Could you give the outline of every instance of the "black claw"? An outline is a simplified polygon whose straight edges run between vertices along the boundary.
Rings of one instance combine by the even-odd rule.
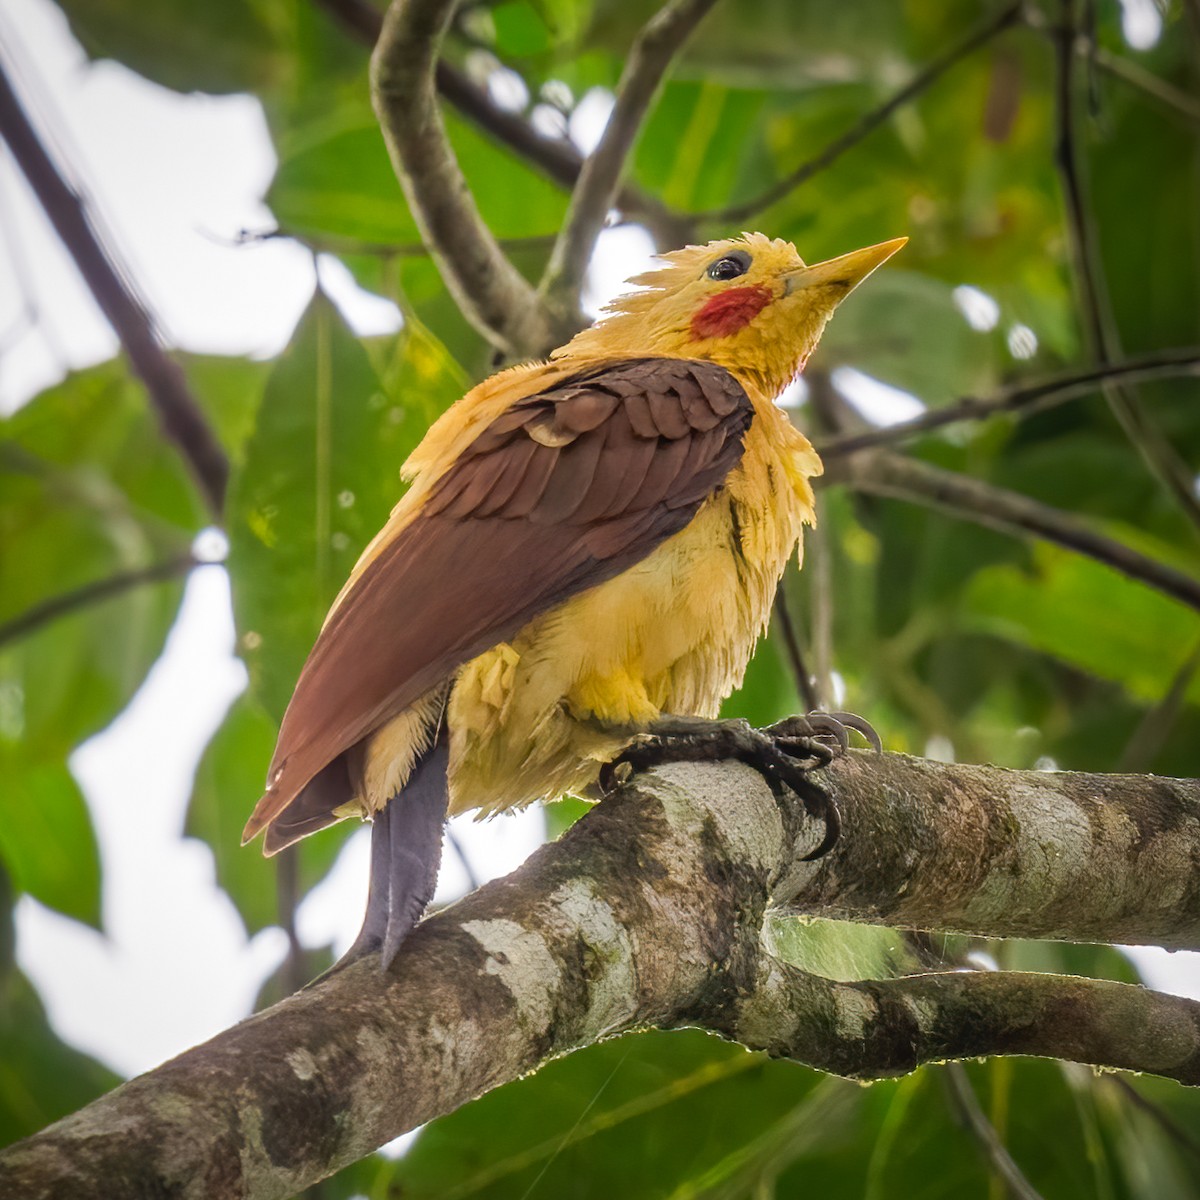
[[[825,832],[820,844],[803,859],[808,862],[826,855],[839,840],[842,826],[840,813],[833,799],[812,781],[809,772],[827,766],[848,749],[850,728],[861,732],[878,750],[880,741],[868,723],[852,714],[813,713],[792,717],[759,731],[742,721],[709,721],[698,718],[666,717],[623,751],[618,757],[600,769],[599,783],[604,792],[612,791],[618,784],[622,767],[634,773],[668,761],[714,761],[733,759],[747,763],[760,772],[778,796],[782,787],[790,788],[801,799],[809,815],[824,820]]]
[[[827,716],[847,729],[853,729],[861,734],[877,753],[883,753],[882,741],[879,734],[865,718],[853,713],[839,711],[821,715]]]
[[[832,797],[822,791],[824,805],[823,809],[818,815],[823,819],[825,826],[825,835],[817,847],[802,857],[801,861],[814,861],[823,857],[833,849],[841,837],[842,824],[840,810]]]
[[[778,742],[813,743],[831,752],[828,761],[848,748],[849,742],[848,733],[843,725],[823,712],[815,711],[805,715],[791,716],[767,728],[763,731]],[[824,759],[824,754],[817,754]]]

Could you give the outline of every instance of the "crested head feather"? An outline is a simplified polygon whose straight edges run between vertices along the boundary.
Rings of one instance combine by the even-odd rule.
[[[551,358],[607,358],[648,354],[710,360],[730,370],[743,384],[769,400],[797,373],[815,344],[827,317],[826,304],[805,304],[789,294],[787,279],[806,266],[792,243],[751,231],[738,236],[659,254],[661,265],[629,279],[636,289],[622,294],[605,306],[601,319],[552,354]],[[696,318],[720,296],[738,293],[750,302],[732,310],[744,314],[741,319],[706,322]],[[709,268],[725,256],[739,253],[750,256],[746,272],[728,280],[711,278]]]
[[[590,341],[593,335],[611,335],[626,323],[622,318],[640,319],[670,307],[670,301],[684,299],[692,293],[691,285],[701,281],[709,264],[732,251],[741,249],[749,251],[757,260],[760,254],[786,270],[804,265],[793,244],[780,239],[771,239],[758,232],[744,232],[741,236],[702,244],[692,244],[677,250],[662,252],[654,257],[664,265],[631,277],[627,282],[636,289],[619,295],[602,307],[601,316],[595,324],[582,332],[566,346],[554,351],[551,357],[561,357],[572,350],[580,340]]]
[[[665,295],[678,292],[687,284],[702,276],[709,264],[730,252],[741,249],[749,251],[760,264],[790,269],[803,264],[793,244],[782,239],[772,239],[758,232],[744,232],[738,237],[714,241],[703,245],[692,244],[678,250],[661,253],[655,257],[665,265],[632,277],[628,282],[642,290],[619,295],[601,310],[606,314],[646,312],[647,307],[661,302]]]

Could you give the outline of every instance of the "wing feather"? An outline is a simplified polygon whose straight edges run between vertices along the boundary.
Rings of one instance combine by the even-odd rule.
[[[504,508],[514,497],[532,463],[539,445],[529,438],[513,443],[501,460],[495,485],[491,492],[479,505],[475,512],[476,516],[482,518],[492,516]]]
[[[592,429],[561,449],[553,471],[537,504],[530,514],[530,520],[539,525],[555,524],[569,520],[584,502],[592,488],[599,460],[604,448],[604,431]]]
[[[643,391],[625,397],[624,408],[633,430],[640,438],[653,440],[657,438],[660,432],[656,423],[653,418],[647,396]]]
[[[335,818],[334,810],[349,800],[349,774],[336,763],[363,739],[481,652],[516,635],[531,619],[572,595],[621,573],[686,525],[739,461],[754,408],[735,377],[713,364],[691,360],[642,359],[604,363],[517,403],[493,420],[434,485],[420,511],[367,565],[330,615],[306,664],[284,719],[265,794],[247,826],[248,837],[280,818],[272,849],[291,839],[291,816],[305,832]]]

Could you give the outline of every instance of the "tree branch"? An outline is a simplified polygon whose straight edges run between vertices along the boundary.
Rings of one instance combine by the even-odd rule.
[[[499,141],[564,188],[573,189],[582,168],[584,158],[569,140],[544,136],[521,115],[504,110],[492,103],[485,90],[477,86],[462,71],[442,58],[435,67],[435,84],[442,97],[483,132]],[[638,218],[649,228],[661,245],[673,246],[692,240],[694,227],[691,218],[668,208],[660,201],[628,183],[620,185],[614,203],[625,215]],[[331,14],[349,32],[369,48],[375,46],[382,28],[382,13],[366,0],[316,0],[317,4]]]
[[[562,332],[553,327],[531,284],[513,266],[482,219],[446,135],[437,104],[434,81],[438,53],[455,8],[454,0],[391,0],[371,59],[372,97],[392,163],[418,227],[460,309],[478,330],[509,357],[524,357],[544,353],[558,343]]]
[[[865,1079],[897,1074],[927,1060],[1000,1053],[1055,1055],[1200,1083],[1200,1004],[1126,985],[1052,976],[956,973],[847,984],[812,976],[770,958],[762,948],[761,925],[769,901],[853,919],[1012,935],[1200,945],[1200,782],[1149,778],[1005,771],[851,752],[821,776],[844,812],[844,836],[827,859],[800,861],[822,833],[790,791],[777,800],[755,771],[739,764],[677,764],[637,777],[509,877],[495,881],[419,925],[388,975],[373,956],[352,964],[0,1155],[0,1196],[87,1197],[285,1197],[393,1138],[566,1051],[629,1028],[699,1025],[825,1069]]]
[[[829,460],[871,448],[898,443],[962,420],[984,420],[999,414],[1030,414],[1093,393],[1097,384],[1116,379],[1137,382],[1200,374],[1200,348],[1190,347],[1176,350],[1169,350],[1077,371],[1062,373],[1029,383],[1017,384],[1000,390],[988,397],[966,397],[923,413],[912,419],[887,426],[831,438],[819,443],[818,449],[823,459]]]
[[[37,604],[18,616],[0,624],[0,647],[25,636],[53,621],[142,585],[184,576],[200,562],[189,553],[162,562],[117,573],[107,578],[91,582]]]
[[[1022,13],[1023,1],[1004,6],[997,14],[984,20],[957,43],[932,61],[884,103],[867,113],[857,122],[818,153],[755,198],[738,204],[694,214],[694,220],[735,226],[764,210],[831,165],[846,152],[861,142],[898,109],[925,91],[952,67],[1017,22]]]
[[[167,356],[155,332],[149,314],[129,288],[91,224],[83,198],[67,184],[43,146],[8,77],[0,63],[0,132],[105,316],[117,334],[133,368],[145,386],[166,434],[181,452],[215,517],[221,514],[229,473],[228,458],[189,387],[181,367]]]
[[[1200,781],[1143,776],[1006,770],[994,767],[944,764],[892,754],[880,757],[854,751],[820,777],[841,808],[846,834],[831,854],[775,885],[774,900],[799,911],[836,919],[967,934],[1192,948],[1200,947],[1200,879],[1192,864],[1200,859]]]
[[[1077,31],[1074,21],[1073,0],[1060,0],[1062,19],[1051,31],[1055,53],[1056,135],[1054,157],[1064,201],[1067,234],[1079,298],[1084,335],[1092,357],[1103,366],[1122,356],[1120,341],[1114,318],[1076,146],[1075,77]],[[1148,467],[1192,523],[1200,531],[1200,500],[1194,491],[1193,474],[1155,424],[1148,419],[1135,395],[1115,382],[1106,382],[1101,389],[1117,421]]]
[[[1183,1083],[1200,1084],[1200,1003],[1122,983],[1053,975],[1010,972],[942,972],[881,981],[841,982],[810,974],[777,960],[765,958],[755,990],[735,1007],[731,1024],[721,1031],[735,1040],[821,1070],[853,1078],[873,1079],[906,1073],[923,1064],[1003,1053],[1059,1058],[1131,1069],[1153,1061]]]
[[[778,624],[786,655],[799,696],[807,711],[815,711],[820,705],[813,679],[807,668],[790,611],[785,587],[782,580],[776,591],[774,606],[775,618]]]
[[[578,323],[578,297],[585,271],[606,216],[614,204],[624,167],[647,112],[670,65],[700,21],[713,6],[716,0],[668,0],[642,30],[632,47],[619,83],[615,105],[598,145],[583,163],[561,233],[552,252],[539,292],[561,321]]]
[[[1102,47],[1096,46],[1091,49],[1091,59],[1099,69],[1137,89],[1194,123],[1200,124],[1200,103],[1186,92],[1142,67],[1134,60],[1114,54]]]
[[[959,519],[969,520],[1012,536],[1026,536],[1030,534],[1093,558],[1200,611],[1200,580],[1096,531],[1075,516],[1003,488],[922,462],[883,451],[849,457],[823,478],[827,482],[842,481],[859,491],[926,505]]]
[[[1153,707],[1149,708],[1130,736],[1117,762],[1116,770],[1123,773],[1145,773],[1150,771],[1155,761],[1164,748],[1187,702],[1187,695],[1196,673],[1200,668],[1200,642],[1187,656],[1176,671],[1165,694]]]
[[[1008,1195],[1015,1200],[1043,1200],[1042,1196],[1031,1185],[1009,1152],[995,1127],[985,1114],[972,1086],[965,1068],[960,1062],[947,1063],[942,1075],[953,1112],[966,1127],[978,1145],[994,1176],[1001,1180]]]

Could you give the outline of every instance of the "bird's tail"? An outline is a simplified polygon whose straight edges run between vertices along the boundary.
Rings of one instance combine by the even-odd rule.
[[[345,962],[377,949],[381,951],[381,967],[386,970],[407,934],[420,918],[435,892],[441,858],[444,827],[448,805],[449,742],[444,727],[431,747],[422,755],[400,791],[373,818],[372,829],[371,873],[366,914],[359,936],[345,957]]]
[[[338,822],[345,814],[344,806],[354,798],[346,757],[343,753],[328,764],[303,787],[287,804],[270,812],[265,807],[276,798],[269,793],[259,803],[243,835],[243,845],[265,826],[264,853],[270,856],[308,835]]]

